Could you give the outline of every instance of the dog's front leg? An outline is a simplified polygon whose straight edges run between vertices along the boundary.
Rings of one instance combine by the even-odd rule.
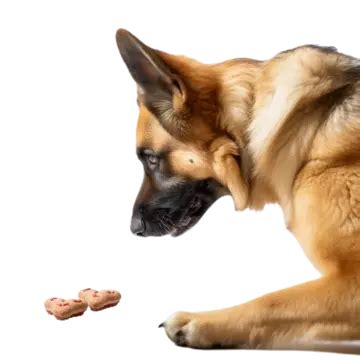
[[[197,348],[231,347],[246,348],[285,349],[303,349],[324,350],[333,351],[337,348],[327,342],[335,341],[360,339],[360,278],[355,275],[340,275],[336,274],[284,290],[269,294],[245,304],[222,310],[199,313],[190,313],[182,312],[176,313],[163,323],[167,334],[172,341],[179,345]]]

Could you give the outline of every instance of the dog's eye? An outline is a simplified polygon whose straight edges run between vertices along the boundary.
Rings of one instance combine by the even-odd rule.
[[[149,167],[153,169],[154,168],[158,165],[159,161],[159,157],[155,155],[149,154],[147,155],[146,156],[147,162]]]

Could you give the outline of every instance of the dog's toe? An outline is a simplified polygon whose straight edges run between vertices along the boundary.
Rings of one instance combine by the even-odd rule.
[[[205,329],[201,320],[197,314],[184,312],[178,312],[169,317],[166,321],[162,324],[165,329],[167,335],[176,345],[181,346],[197,348],[211,348],[213,345],[207,338]]]

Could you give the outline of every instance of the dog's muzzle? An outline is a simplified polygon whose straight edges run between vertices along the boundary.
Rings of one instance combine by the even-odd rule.
[[[212,179],[207,179],[203,180],[191,180],[184,182],[164,191],[156,191],[144,202],[139,204],[138,200],[134,206],[130,229],[133,234],[140,236],[160,236],[168,234],[175,236],[182,234],[196,224],[211,205],[220,197],[225,194],[223,188],[219,183]]]

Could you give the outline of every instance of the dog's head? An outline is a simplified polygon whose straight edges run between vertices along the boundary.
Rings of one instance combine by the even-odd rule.
[[[238,145],[230,139],[225,130],[220,128],[221,107],[219,100],[219,86],[216,67],[201,64],[185,57],[175,56],[149,48],[126,30],[118,30],[116,39],[122,57],[137,85],[138,91],[139,116],[137,130],[137,155],[144,168],[144,180],[134,206],[131,227],[132,232],[141,236],[180,235],[195,224],[215,201],[224,194],[230,193],[233,197],[237,208],[245,208],[247,200],[247,187],[240,173],[238,157],[239,153]]]

